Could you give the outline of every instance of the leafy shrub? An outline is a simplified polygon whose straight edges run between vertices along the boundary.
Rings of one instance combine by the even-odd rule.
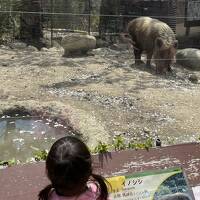
[[[39,150],[34,152],[34,157],[35,161],[37,161],[46,160],[48,152],[47,150]]]

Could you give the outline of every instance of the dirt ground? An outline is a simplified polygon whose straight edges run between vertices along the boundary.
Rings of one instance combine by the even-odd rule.
[[[197,141],[200,136],[200,85],[191,82],[187,79],[192,73],[199,77],[200,73],[184,69],[180,67],[174,67],[174,74],[166,76],[159,76],[155,74],[154,69],[146,69],[143,65],[139,66],[135,66],[132,52],[129,50],[116,50],[108,48],[94,49],[88,56],[72,58],[63,58],[63,50],[54,48],[37,51],[28,48],[20,49],[11,49],[2,45],[0,48],[0,94],[1,104],[13,104],[24,101],[28,102],[33,100],[39,103],[47,103],[53,101],[59,102],[71,107],[80,112],[85,128],[85,133],[87,136],[87,128],[93,130],[88,137],[95,138],[98,127],[103,127],[102,135],[95,139],[104,141],[104,137],[111,136],[118,134],[122,134],[125,138],[130,139],[142,140],[150,137],[155,138],[159,137],[163,142],[164,145],[169,144]],[[84,117],[95,119],[89,124],[85,123]]]

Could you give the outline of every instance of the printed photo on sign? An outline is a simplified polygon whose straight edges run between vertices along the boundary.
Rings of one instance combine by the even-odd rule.
[[[175,199],[175,197],[181,196],[186,200],[193,200],[194,198],[192,191],[187,182],[187,180],[183,171],[181,168],[175,168],[171,169],[153,171],[137,173],[125,176],[119,176],[111,177],[107,178],[110,196],[110,200],[156,200]]]

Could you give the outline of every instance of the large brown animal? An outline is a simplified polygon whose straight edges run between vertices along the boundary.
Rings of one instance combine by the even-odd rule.
[[[175,61],[175,59],[177,44],[178,43],[175,37],[175,35],[172,29],[165,23],[156,19],[153,19],[149,17],[139,17],[129,22],[128,27],[128,32],[131,37],[133,42],[134,48],[135,59],[136,63],[140,63],[141,61],[141,55],[143,51],[145,51],[147,55],[147,66],[150,66],[151,60],[153,56],[154,60],[154,61],[156,65],[156,72],[159,73],[166,73],[167,71],[171,71],[171,66]]]

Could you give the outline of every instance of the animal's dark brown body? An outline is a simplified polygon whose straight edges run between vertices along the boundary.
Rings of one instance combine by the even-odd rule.
[[[143,51],[145,51],[147,55],[147,65],[149,66],[151,62],[152,57],[153,57],[156,65],[156,72],[159,73],[167,72],[167,71],[171,70],[171,66],[175,61],[177,42],[175,35],[172,29],[165,23],[156,19],[155,19],[148,17],[139,17],[129,22],[128,27],[128,32],[133,42],[134,46],[135,61],[137,63],[141,62],[141,55]]]

